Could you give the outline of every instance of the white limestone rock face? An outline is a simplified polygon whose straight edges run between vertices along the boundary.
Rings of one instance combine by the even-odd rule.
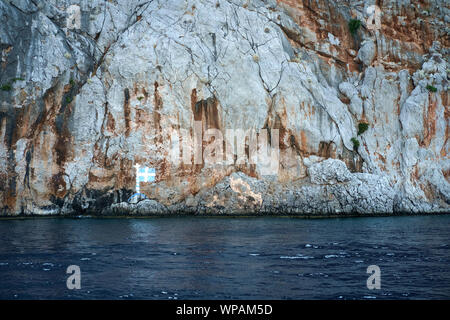
[[[358,118],[362,115],[363,111],[363,101],[359,95],[357,89],[351,83],[347,82],[342,82],[339,86],[339,90],[348,98],[350,99],[350,103],[349,108],[350,111],[354,116]]]
[[[0,214],[129,214],[133,215],[186,213],[193,214],[366,214],[426,212],[447,212],[450,207],[449,175],[448,44],[435,27],[444,20],[438,2],[430,6],[431,15],[419,19],[433,19],[429,29],[419,28],[420,21],[403,22],[391,17],[405,11],[412,16],[410,5],[387,0],[382,18],[383,29],[371,33],[365,26],[366,9],[373,1],[337,4],[330,0],[320,0],[310,6],[301,6],[301,1],[223,0],[137,0],[93,1],[51,0],[44,1],[13,0],[0,2],[0,180]],[[182,155],[173,143],[192,146],[193,130],[196,120],[204,132],[213,128],[225,137],[228,129],[266,131],[272,138],[276,129],[279,133],[279,150],[276,174],[263,175],[262,166],[238,157],[221,164],[193,163],[178,163],[171,158],[172,154]],[[149,199],[132,203],[127,201],[135,191],[135,163],[156,169],[156,182],[141,184],[141,190]],[[353,14],[362,21],[363,27],[353,36],[345,26]],[[358,123],[367,123],[368,131],[358,134]],[[353,146],[352,137],[361,142],[358,149]]]
[[[124,214],[140,216],[151,215],[163,215],[169,212],[168,211],[167,208],[154,200],[147,199],[140,201],[136,204],[132,204],[127,202],[122,202],[114,204],[109,207],[102,210],[101,215],[122,215]]]
[[[372,63],[375,57],[376,53],[376,47],[374,42],[370,40],[365,40],[361,45],[361,47],[358,52],[357,59],[358,59],[366,66],[370,66]]]
[[[352,175],[343,161],[332,159],[328,159],[321,162],[315,164],[308,168],[308,172],[310,177],[311,183],[316,184],[334,184],[349,181]]]

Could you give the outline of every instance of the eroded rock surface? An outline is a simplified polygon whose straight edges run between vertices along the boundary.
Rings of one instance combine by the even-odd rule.
[[[0,5],[0,215],[35,214],[199,214],[322,214],[351,213],[366,214],[432,212],[448,212],[450,208],[449,109],[448,105],[450,9],[446,1],[411,1],[253,0],[91,0],[1,0]],[[216,129],[224,135],[228,129],[279,131],[279,159],[277,175],[265,175],[261,165],[237,158],[225,164],[171,162],[175,137],[181,137],[183,129],[193,138],[194,121],[199,121],[203,130]],[[156,182],[142,184],[141,189],[150,199],[129,204],[135,185],[135,163],[156,169]],[[368,25],[375,4],[380,8],[379,29]],[[352,33],[347,23],[352,19],[361,21],[361,26]],[[360,122],[369,125],[365,133],[358,132]]]

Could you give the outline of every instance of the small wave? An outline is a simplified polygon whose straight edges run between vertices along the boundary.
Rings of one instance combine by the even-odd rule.
[[[376,299],[376,297],[374,296],[363,296],[364,299]]]
[[[251,253],[248,255],[253,256],[258,256],[261,254],[255,253]]]
[[[327,259],[332,258],[336,258],[340,256],[332,254],[330,255],[325,255],[324,258]]]
[[[294,256],[280,256],[280,259],[312,259],[315,257],[311,256],[298,255]]]
[[[91,260],[91,259],[87,257],[84,257],[79,260],[84,261]]]
[[[303,277],[301,276],[308,277],[317,277],[315,276],[321,277],[325,277],[325,278],[329,277],[329,275],[321,272],[317,273],[310,273],[298,274],[298,276]]]

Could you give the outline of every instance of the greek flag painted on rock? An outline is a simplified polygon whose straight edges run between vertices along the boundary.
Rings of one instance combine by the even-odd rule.
[[[156,173],[155,175],[155,170],[154,168],[142,167],[141,169],[140,167],[137,173],[139,182],[153,182],[155,179]]]
[[[156,173],[155,169],[153,168],[146,167],[142,167],[138,164],[135,165],[136,171],[136,193],[140,193],[140,182],[151,182],[155,181]]]

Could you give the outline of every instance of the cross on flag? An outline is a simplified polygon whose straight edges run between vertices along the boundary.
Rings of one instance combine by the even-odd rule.
[[[142,167],[143,168],[139,168],[137,172],[138,181],[141,182],[153,182],[155,179],[156,174],[154,168]]]
[[[140,182],[151,182],[155,181],[156,173],[154,168],[144,167],[140,167],[140,165],[139,164],[135,164],[136,172],[136,193],[140,193]]]

